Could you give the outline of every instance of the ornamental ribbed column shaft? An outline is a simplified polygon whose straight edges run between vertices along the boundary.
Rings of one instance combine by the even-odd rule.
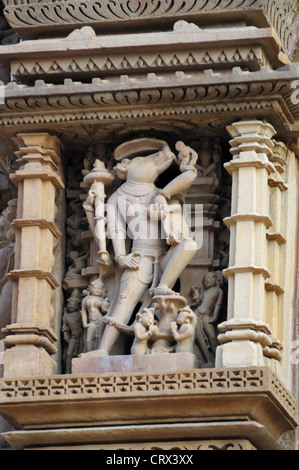
[[[12,324],[6,327],[4,377],[13,377],[55,373],[56,364],[50,356],[56,352],[55,342],[57,338],[51,327],[51,323],[54,313],[52,302],[53,293],[59,284],[52,272],[54,264],[54,258],[53,251],[61,234],[55,223],[56,206],[55,201],[57,191],[65,187],[59,175],[60,153],[60,146],[57,138],[46,134],[19,134],[16,140],[19,145],[20,168],[11,177],[12,181],[18,186],[18,201],[17,218],[12,225],[16,233],[14,270],[10,272],[9,277],[14,284],[13,293]]]
[[[284,320],[282,300],[285,287],[285,282],[284,275],[285,271],[286,247],[286,210],[282,210],[286,206],[287,186],[285,182],[286,161],[288,150],[284,143],[280,142],[274,142],[275,144],[272,155],[270,159],[274,166],[275,172],[269,175],[269,188],[270,192],[269,205],[270,214],[273,224],[267,232],[268,248],[268,268],[271,276],[266,282],[266,322],[270,325],[275,341],[274,345],[268,352],[268,356],[280,359],[281,357],[280,349],[283,342],[284,328]]]
[[[272,154],[274,145],[272,138],[276,132],[272,126],[264,122],[255,121],[241,121],[229,126],[227,130],[233,139],[230,142],[233,159],[225,165],[226,169],[232,176],[232,205],[231,216],[224,221],[231,231],[230,254],[230,263],[224,274],[228,280],[228,316],[227,321],[219,325],[219,340],[222,346],[218,346],[216,364],[221,367],[250,366],[260,366],[265,364],[263,350],[272,344],[270,327],[265,322],[265,282],[270,276],[267,266],[267,231],[272,224],[269,214],[269,195],[268,176],[275,170],[268,157]]]

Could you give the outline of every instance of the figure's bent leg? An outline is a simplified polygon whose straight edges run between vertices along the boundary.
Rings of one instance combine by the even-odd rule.
[[[209,362],[210,359],[209,350],[205,341],[204,337],[203,328],[201,320],[199,320],[197,324],[196,331],[196,335],[195,340],[206,362]]]
[[[129,276],[126,276],[126,280],[121,282],[120,291],[116,306],[110,317],[123,324],[128,324],[135,307],[148,287],[148,285],[137,279],[136,271],[131,271]],[[99,349],[105,354],[109,354],[120,333],[114,326],[106,325],[100,344]]]
[[[160,282],[158,286],[155,290],[155,294],[160,294],[167,293],[173,286],[185,268],[193,258],[197,250],[197,246],[196,242],[192,239],[185,239],[175,247],[171,247],[169,251],[161,264],[162,271],[163,273]]]
[[[212,350],[215,356],[216,352],[216,349],[219,343],[218,342],[215,327],[211,324],[208,323],[208,318],[206,318],[203,324],[203,327],[205,332],[207,336]]]
[[[74,355],[76,344],[77,343],[73,340],[75,339],[71,339],[67,350],[66,357],[66,373],[69,374],[71,373],[71,368],[72,360]]]
[[[89,352],[94,350],[95,348],[95,341],[97,330],[96,326],[94,323],[90,323],[87,329],[86,333],[86,337],[87,351]]]

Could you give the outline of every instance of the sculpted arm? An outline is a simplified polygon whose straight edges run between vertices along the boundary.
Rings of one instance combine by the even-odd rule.
[[[116,262],[118,262],[121,256],[126,256],[126,225],[121,214],[120,213],[118,205],[118,195],[116,191],[109,199],[106,204],[107,216],[107,228],[108,236],[112,241],[113,246],[115,255]]]
[[[223,300],[223,292],[221,288],[219,292],[219,293],[215,306],[213,314],[213,317],[211,318],[211,322],[217,322],[219,315],[221,307]]]
[[[134,335],[134,329],[130,326],[125,325],[121,323],[110,317],[106,317],[103,319],[104,323],[105,323],[116,328],[116,329],[122,333],[129,335]]]
[[[104,298],[100,308],[102,312],[102,313],[106,314],[108,312],[110,304],[110,302],[108,298]]]
[[[82,302],[81,314],[82,322],[83,327],[86,328],[88,324],[88,318],[85,302],[85,298]]]
[[[189,325],[185,327],[183,331],[179,333],[177,330],[175,321],[172,327],[172,325],[171,324],[172,333],[175,340],[175,341],[179,342],[184,340],[190,337],[193,333],[193,329],[192,325]]]
[[[176,322],[172,322],[171,325],[171,330],[173,337],[177,342],[180,337],[180,336],[177,330],[177,324]]]
[[[69,342],[69,333],[70,331],[68,326],[67,325],[66,320],[67,312],[66,314],[66,309],[64,309],[63,322],[63,323],[61,331],[63,332],[63,336],[66,342]]]
[[[150,328],[144,332],[142,332],[142,328],[140,324],[137,323],[134,328],[135,337],[140,341],[142,341],[146,340],[152,336],[154,332],[156,332],[157,329],[153,324],[151,328]]]

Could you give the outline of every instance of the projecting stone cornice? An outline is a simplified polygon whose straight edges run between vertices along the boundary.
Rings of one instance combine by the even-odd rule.
[[[266,65],[274,69],[280,68],[290,62],[287,56],[281,52],[281,44],[275,32],[272,28],[259,29],[255,27],[226,28],[206,30],[201,30],[194,25],[187,23],[181,31],[175,28],[170,32],[97,36],[92,28],[86,27],[76,30],[64,39],[54,39],[34,41],[24,41],[14,46],[5,46],[1,47],[0,60],[5,66],[10,67],[12,75],[22,83],[32,83],[34,79],[43,78],[57,81],[63,77],[85,79],[95,76],[102,78],[124,74],[133,75],[152,72],[163,73],[175,70],[192,71],[211,69],[228,71],[235,66],[239,66],[246,70],[255,71]]]
[[[293,48],[296,37],[296,30],[295,26],[298,19],[298,0],[228,0],[153,0],[149,2],[134,0],[104,0],[100,2],[96,0],[67,0],[63,1],[55,0],[4,0],[6,18],[14,30],[23,38],[35,38],[41,35],[49,34],[58,37],[64,32],[70,32],[78,27],[88,25],[103,33],[116,32],[127,30],[132,31],[157,30],[163,25],[163,29],[172,27],[174,23],[179,20],[191,21],[200,26],[216,24],[220,19],[222,23],[245,23],[259,27],[274,27],[283,44],[284,51],[288,53]]]
[[[86,144],[89,138],[102,140],[116,138],[117,132],[136,128],[136,118],[138,125],[158,129],[162,126],[173,126],[176,135],[180,127],[185,132],[192,132],[198,135],[198,128],[202,132],[208,131],[227,136],[227,126],[239,119],[250,119],[257,116],[270,122],[277,131],[279,139],[291,139],[299,137],[299,109],[296,98],[299,92],[291,86],[298,81],[299,74],[298,65],[292,64],[282,69],[272,72],[267,66],[256,72],[242,72],[238,67],[227,74],[219,74],[209,71],[190,75],[178,72],[163,78],[151,73],[144,78],[131,78],[124,76],[119,79],[104,80],[94,79],[89,84],[65,80],[63,85],[51,85],[39,80],[32,86],[19,85],[12,83],[6,86],[4,104],[0,105],[0,132],[3,137],[9,138],[21,132],[45,131],[58,134],[66,142]]]

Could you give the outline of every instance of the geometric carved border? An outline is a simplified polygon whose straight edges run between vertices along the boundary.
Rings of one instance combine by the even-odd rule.
[[[239,369],[204,369],[173,373],[153,374],[114,374],[75,376],[71,375],[17,379],[0,379],[0,404],[19,401],[25,402],[34,399],[42,400],[88,396],[105,397],[109,396],[118,397],[131,396],[129,397],[165,395],[178,392],[183,393],[204,395],[217,393],[246,392],[259,392],[270,388],[271,392],[292,417],[297,417],[298,410],[296,401],[271,371],[267,368],[243,368]]]
[[[3,436],[18,448],[40,446],[59,448],[68,445],[80,448],[89,445],[104,449],[108,443],[113,444],[119,449],[123,448],[122,443],[145,445],[155,442],[163,447],[167,442],[180,441],[190,441],[204,441],[213,445],[214,438],[227,441],[223,443],[222,450],[234,440],[244,439],[258,448],[278,448],[280,436],[295,429],[298,424],[297,402],[268,367],[256,368],[198,369],[168,373],[151,374],[141,373],[93,375],[69,375],[8,379],[0,379],[0,412],[17,430]]]
[[[130,53],[128,52],[123,56],[119,51],[117,55],[110,53],[109,55],[89,54],[82,57],[72,57],[69,52],[69,58],[52,57],[23,59],[11,61],[11,71],[14,76],[27,78],[27,76],[31,78],[41,76],[47,76],[49,73],[52,78],[56,75],[67,74],[68,77],[78,74],[86,73],[88,74],[102,72],[106,77],[109,72],[135,73],[139,73],[143,70],[158,72],[175,67],[180,70],[195,68],[198,72],[199,67],[206,68],[218,65],[231,68],[240,65],[245,66],[252,70],[256,70],[261,66],[267,65],[268,61],[265,56],[261,47],[231,47],[224,48],[201,50],[190,50],[186,51],[145,53],[141,54],[137,52]]]
[[[264,387],[265,377],[263,370],[257,369],[250,370],[231,370],[223,371],[211,370],[156,374],[115,374],[72,376],[67,375],[37,378],[11,379],[0,379],[0,400],[35,398],[82,395],[90,395],[105,396],[109,395],[120,396],[143,393],[157,394],[174,391],[193,391],[205,393],[234,389],[251,390],[258,390]]]

